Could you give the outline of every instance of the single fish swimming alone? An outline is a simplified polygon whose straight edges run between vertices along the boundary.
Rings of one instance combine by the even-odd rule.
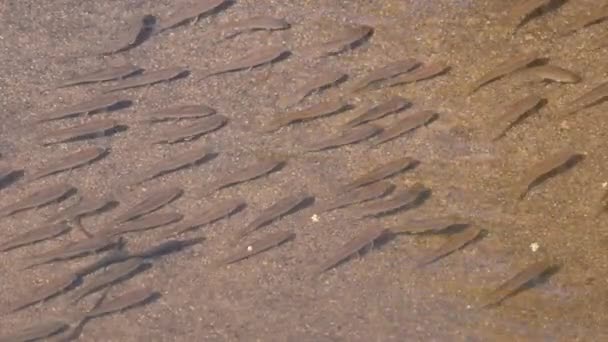
[[[0,209],[0,217],[12,215],[21,211],[41,207],[64,199],[77,192],[77,189],[73,186],[67,183],[58,183],[60,184],[51,185],[31,193],[30,193],[23,198],[14,203],[1,208]]]
[[[29,176],[29,180],[35,180],[58,173],[78,168],[94,162],[102,158],[109,153],[109,149],[101,147],[90,147],[88,148],[84,148],[78,151],[67,154],[60,158],[50,162],[45,166]]]
[[[90,83],[95,83],[108,81],[126,78],[142,71],[144,69],[132,64],[123,64],[116,66],[112,66],[105,68],[96,70],[75,76],[56,85],[56,88],[61,88]]]
[[[282,46],[269,46],[267,47],[258,48],[249,51],[243,54],[239,57],[221,66],[217,67],[205,72],[203,76],[199,79],[205,79],[212,76],[230,72],[241,71],[239,70],[250,69],[267,64],[269,64],[289,56],[290,51]]]
[[[184,67],[172,67],[163,69],[151,71],[147,71],[138,76],[125,79],[112,86],[107,87],[101,90],[101,92],[106,93],[122,90],[124,90],[157,84],[158,83],[171,81],[189,74],[189,70]]]

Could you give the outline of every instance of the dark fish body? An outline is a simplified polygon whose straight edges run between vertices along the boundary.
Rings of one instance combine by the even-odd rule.
[[[77,271],[73,272],[78,276],[83,277],[107,266],[115,263],[125,261],[131,257],[128,252],[122,249],[112,249],[107,254],[96,260],[86,265],[81,267]]]
[[[96,317],[115,312],[119,312],[144,303],[156,296],[160,294],[156,291],[148,288],[139,288],[141,289],[132,290],[110,300],[102,302],[102,304],[90,311],[84,315],[88,318]]]
[[[115,223],[122,223],[136,219],[142,216],[155,211],[159,209],[178,198],[184,193],[183,189],[176,187],[165,187],[152,191],[143,199],[123,213],[117,216],[114,220]]]
[[[296,122],[300,122],[314,119],[330,115],[344,110],[350,107],[349,104],[340,99],[319,103],[305,109],[283,114],[283,115],[272,120],[264,129],[265,132],[272,132]]]
[[[95,275],[81,287],[74,291],[72,298],[72,302],[76,302],[90,294],[98,291],[106,287],[122,280],[137,272],[140,268],[146,264],[141,258],[132,258],[125,261],[113,264],[101,273]]]
[[[44,206],[62,199],[71,194],[76,192],[76,188],[69,184],[64,183],[48,186],[40,190],[31,193],[15,203],[4,207],[0,209],[0,216],[9,216],[21,211]]]
[[[183,240],[177,240],[173,239],[165,241],[161,243],[148,248],[140,252],[134,253],[130,257],[137,257],[145,259],[152,258],[160,256],[179,251],[187,247],[204,241],[204,238],[199,237],[191,239]]]
[[[84,148],[76,152],[70,153],[56,160],[49,162],[45,167],[30,175],[30,180],[35,180],[61,172],[74,169],[91,163],[99,159],[108,153],[110,150],[102,147],[90,147],[88,148]]]
[[[566,110],[566,114],[572,114],[578,111],[594,105],[608,98],[608,82],[604,82],[578,98],[573,101],[568,105],[568,109]]]
[[[553,154],[532,166],[525,174],[518,189],[518,194],[520,199],[523,199],[531,189],[560,171],[565,167],[569,166],[574,162],[578,161],[582,155],[581,154],[569,149],[565,149]]]
[[[357,211],[361,218],[365,217],[379,216],[411,205],[420,199],[423,195],[430,190],[418,182],[407,189],[399,192],[387,199],[379,200],[369,204]]]
[[[599,23],[608,19],[608,3],[599,9],[595,9],[591,12],[585,13],[587,14],[579,18],[566,29],[564,33],[573,33],[579,30],[595,24]]]
[[[111,236],[116,236],[128,233],[144,231],[165,226],[182,220],[183,215],[176,212],[170,212],[166,213],[152,213],[130,221],[125,222],[100,234]]]
[[[284,108],[296,105],[309,95],[315,92],[323,90],[339,83],[347,78],[347,75],[339,71],[327,71],[309,80],[293,92],[280,98],[277,105]]]
[[[233,60],[222,66],[220,66],[205,73],[201,79],[204,79],[208,77],[225,73],[237,71],[245,69],[250,69],[259,66],[271,63],[288,55],[290,51],[281,46],[270,46],[268,47],[258,48],[245,53],[242,57]]]
[[[103,55],[109,55],[121,52],[129,49],[135,45],[141,38],[151,32],[156,20],[152,15],[144,15],[143,16],[139,16],[130,19],[125,27],[121,27],[120,30],[115,39],[107,43],[105,48],[98,54]]]
[[[359,91],[379,82],[387,80],[397,76],[411,71],[420,66],[421,63],[414,59],[408,58],[387,64],[387,65],[376,69],[372,71],[366,76],[352,85],[351,90],[353,92]]]
[[[73,219],[77,219],[83,216],[87,216],[98,212],[115,205],[119,203],[115,200],[110,198],[95,198],[93,199],[82,199],[77,203],[63,210],[52,216],[45,221],[48,223],[52,223],[64,221],[68,221]]]
[[[291,25],[283,19],[269,16],[256,16],[228,23],[222,26],[221,29],[224,39],[229,39],[246,32],[261,31],[272,31],[289,29]]]
[[[280,218],[288,214],[301,205],[312,198],[309,194],[303,193],[297,193],[297,194],[284,197],[265,209],[251,222],[242,230],[237,235],[237,239],[241,239],[256,230],[267,225]]]
[[[328,259],[319,265],[313,272],[313,276],[318,275],[336,266],[364,248],[365,246],[373,245],[374,241],[385,235],[388,231],[383,228],[374,226],[374,227],[369,228],[364,231],[345,244]]]
[[[0,251],[2,252],[45,240],[54,238],[68,232],[72,228],[64,222],[58,222],[60,223],[47,224],[16,236],[1,244],[0,245]]]
[[[391,161],[385,164],[383,164],[371,170],[343,187],[343,191],[349,191],[358,187],[364,186],[381,180],[411,168],[415,166],[418,162],[417,160],[410,157],[403,157]]]
[[[153,165],[140,175],[133,182],[133,184],[138,184],[161,176],[201,162],[213,154],[209,148],[205,147],[200,147],[171,156],[158,162]]]
[[[477,227],[466,227],[463,231],[454,234],[449,237],[447,241],[436,250],[421,259],[418,263],[418,267],[421,267],[431,263],[461,248],[478,237],[482,230]]]
[[[513,57],[501,63],[496,67],[487,73],[474,83],[471,89],[470,93],[473,93],[483,86],[507,75],[519,70],[527,67],[531,64],[539,59],[539,55],[534,53],[532,54],[527,54],[520,56]]]
[[[212,223],[229,216],[245,206],[246,206],[246,202],[240,198],[232,199],[226,200],[203,210],[197,216],[179,224],[169,231],[165,236],[174,236],[182,233],[186,231]]]
[[[503,115],[494,123],[493,127],[497,127],[498,131],[493,136],[493,140],[496,140],[504,136],[508,130],[528,116],[532,112],[540,108],[546,100],[536,95],[530,95],[506,107]]]
[[[63,320],[51,319],[36,323],[34,325],[24,328],[13,334],[4,336],[0,336],[0,342],[25,342],[34,341],[46,338],[59,333],[69,328],[69,323]]]
[[[522,26],[525,22],[526,18],[529,18],[533,13],[546,6],[552,1],[550,0],[521,0],[518,4],[514,5],[508,15],[511,20],[516,21],[516,27]]]
[[[411,106],[411,102],[407,101],[405,98],[398,96],[394,96],[388,100],[372,107],[368,109],[360,115],[353,119],[349,121],[346,125],[353,127],[361,124],[380,119],[388,115],[401,111],[407,107]]]
[[[543,66],[532,67],[528,69],[528,73],[540,79],[545,80],[562,83],[577,83],[582,80],[581,76],[571,71],[557,66],[551,65],[541,65]]]
[[[49,281],[49,282],[30,293],[26,299],[21,300],[11,307],[10,311],[14,312],[22,309],[39,302],[44,301],[64,291],[75,283],[79,278],[76,274],[71,274],[63,275]]]
[[[272,172],[285,164],[285,161],[276,159],[269,159],[267,160],[263,160],[251,165],[245,167],[233,173],[229,174],[217,181],[215,186],[212,187],[212,191],[215,191],[229,187],[248,181],[256,179],[266,175]]]
[[[126,101],[124,97],[113,95],[104,95],[73,105],[65,107],[43,115],[37,119],[37,122],[43,122],[57,120],[64,118],[97,111],[106,110]]]
[[[496,289],[486,298],[482,306],[486,307],[499,304],[505,299],[530,282],[539,277],[554,267],[554,265],[548,260],[541,260],[543,261],[536,262],[528,266]]]
[[[25,269],[44,264],[53,263],[51,262],[66,260],[93,253],[110,247],[114,245],[118,244],[118,240],[104,236],[98,236],[74,242],[68,244],[52,250],[48,252],[31,257],[32,261]]]
[[[238,262],[273,248],[295,238],[295,233],[288,231],[281,231],[283,232],[271,233],[266,235],[245,246],[240,247],[238,251],[222,260],[217,264],[221,265],[226,265]]]
[[[123,64],[125,65],[115,66],[97,70],[91,72],[76,76],[57,85],[56,88],[60,88],[77,85],[89,83],[103,82],[113,80],[125,78],[143,70],[141,68],[131,64]]]
[[[327,42],[318,45],[311,48],[312,52],[305,54],[309,57],[315,58],[331,56],[339,54],[348,50],[362,41],[374,34],[374,28],[366,25],[361,25],[359,26],[350,28],[346,30],[337,37]]]
[[[344,130],[335,136],[331,136],[326,138],[322,138],[307,147],[306,150],[309,152],[323,151],[324,150],[340,147],[345,145],[354,144],[370,138],[375,135],[381,132],[381,128],[379,126],[372,124],[364,124]]]
[[[106,93],[140,87],[151,85],[162,82],[170,81],[180,77],[188,73],[188,69],[184,67],[171,67],[169,68],[145,72],[138,76],[122,80],[113,86],[102,89],[102,93]]]
[[[401,222],[387,229],[396,234],[413,234],[438,233],[446,230],[449,228],[457,226],[466,226],[471,225],[469,221],[456,216],[442,216],[444,217],[417,219],[411,219],[404,222]]]
[[[450,66],[440,62],[434,63],[424,64],[411,72],[395,77],[386,82],[386,86],[390,87],[405,84],[422,81],[441,75],[445,73],[449,70]]]
[[[377,139],[373,142],[376,146],[399,137],[402,135],[428,124],[437,118],[438,114],[434,111],[428,110],[422,110],[409,115],[395,122],[378,134]]]
[[[215,109],[203,104],[199,104],[197,105],[181,105],[164,108],[162,109],[148,114],[148,120],[152,122],[175,120],[188,119],[192,119],[206,117],[212,115],[216,113]]]
[[[201,136],[221,128],[228,122],[228,119],[224,116],[217,114],[196,120],[197,121],[192,124],[182,127],[177,127],[167,130],[161,134],[161,138],[155,141],[155,143],[171,143],[169,144],[195,139]]]
[[[174,28],[199,17],[215,11],[227,2],[227,0],[200,0],[193,3],[189,1],[184,2],[175,9],[172,14],[161,20],[159,30],[156,32],[159,33]]]
[[[334,210],[380,198],[391,192],[395,187],[392,183],[380,181],[375,183],[348,191],[342,194],[328,203],[322,206],[318,210],[318,212],[325,212]]]
[[[72,141],[93,136],[104,136],[106,132],[116,128],[119,124],[117,120],[109,119],[100,119],[77,125],[52,131],[46,132],[42,138],[42,145],[48,145]]]

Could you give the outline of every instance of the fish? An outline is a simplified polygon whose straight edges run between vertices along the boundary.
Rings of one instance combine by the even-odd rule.
[[[532,67],[527,70],[529,74],[539,79],[546,81],[550,81],[562,83],[578,83],[582,80],[581,76],[571,71],[557,66],[551,65],[544,65],[540,66]]]
[[[4,252],[24,246],[32,244],[49,239],[55,238],[68,232],[72,228],[64,222],[60,222],[58,223],[46,224],[23,233],[19,234],[0,244],[0,252]]]
[[[130,103],[131,101],[126,99],[122,96],[115,95],[103,95],[72,105],[61,108],[49,113],[41,115],[40,117],[36,118],[36,122],[39,123],[58,120],[83,114],[88,114],[104,110],[109,110],[123,103]]]
[[[189,104],[185,105],[180,105],[168,107],[153,112],[148,114],[146,119],[151,122],[174,121],[185,119],[196,119],[210,116],[216,113],[216,110],[204,104]]]
[[[336,99],[322,102],[303,109],[287,113],[276,118],[270,122],[264,127],[263,132],[270,133],[293,123],[311,120],[327,116],[338,113],[350,108],[349,104],[341,99]]]
[[[514,5],[508,15],[509,20],[517,21],[516,28],[523,26],[533,15],[551,3],[551,0],[520,0],[520,2]]]
[[[6,206],[0,209],[0,217],[10,216],[19,212],[48,205],[49,204],[63,200],[77,192],[77,189],[73,186],[67,183],[60,183],[45,187],[39,190],[30,193],[23,198],[12,204]]]
[[[43,285],[37,288],[25,298],[12,305],[8,312],[15,312],[48,299],[63,292],[75,284],[81,277],[71,273],[61,275],[50,280]]]
[[[247,166],[235,172],[227,174],[219,179],[214,184],[209,187],[210,191],[207,191],[210,193],[242,183],[262,177],[283,167],[287,163],[284,160],[272,158],[268,158]]]
[[[393,191],[395,187],[394,184],[387,182],[380,181],[366,186],[360,187],[343,193],[316,210],[321,213],[331,211],[353,205],[365,202],[383,197]]]
[[[177,225],[166,233],[164,236],[169,237],[175,236],[187,231],[212,223],[227,217],[239,211],[246,206],[246,202],[240,198],[225,200],[205,209],[201,210],[198,215]]]
[[[593,11],[590,11],[576,20],[566,28],[563,32],[563,34],[570,34],[587,27],[604,21],[608,19],[608,5],[604,5],[598,9],[594,9]]]
[[[47,146],[59,143],[69,142],[87,138],[105,136],[108,131],[115,130],[119,125],[119,121],[112,119],[100,119],[60,129],[53,131],[46,131],[42,137],[41,142],[42,146]]]
[[[529,191],[547,179],[552,177],[564,170],[573,166],[583,157],[583,154],[574,151],[568,148],[566,148],[550,155],[539,162],[535,163],[527,172],[525,172],[519,185],[516,186],[516,190],[520,199],[525,198]]]
[[[372,121],[380,119],[388,115],[396,113],[407,108],[413,104],[401,96],[394,96],[389,99],[377,105],[375,105],[367,109],[361,114],[346,123],[346,126],[352,127],[366,123]]]
[[[183,220],[183,215],[176,212],[169,212],[167,213],[152,213],[130,221],[125,222],[115,227],[106,230],[99,233],[108,236],[116,236],[128,233],[148,230],[165,226]]]
[[[179,251],[186,247],[199,243],[205,240],[205,239],[201,237],[191,239],[183,240],[177,240],[173,239],[166,241],[154,246],[148,248],[140,252],[134,253],[130,257],[136,257],[146,259],[152,258],[160,256]]]
[[[583,109],[593,106],[602,102],[608,99],[608,82],[604,82],[576,99],[568,104],[565,114],[568,115],[573,114]]]
[[[132,182],[132,184],[140,184],[144,182],[184,168],[198,164],[211,159],[215,154],[207,147],[199,147],[174,155],[172,155],[155,163],[137,176]]]
[[[262,210],[260,214],[243,229],[237,233],[235,241],[241,239],[248,235],[254,231],[268,225],[274,221],[293,212],[305,203],[314,199],[311,195],[303,192],[298,193],[282,198],[278,200],[270,206]]]
[[[460,249],[478,237],[482,231],[482,229],[478,227],[470,226],[465,228],[461,231],[453,234],[448,238],[446,242],[437,249],[431,252],[419,260],[417,266],[422,267],[429,264],[434,262],[441,258],[450,254],[455,251]]]
[[[104,44],[105,46],[99,53],[99,55],[110,55],[125,51],[130,49],[141,42],[144,39],[152,32],[156,23],[156,18],[153,16],[148,14],[146,15],[139,15],[134,18],[130,18],[125,25],[127,27],[121,27],[117,35],[116,33],[116,38]]]
[[[317,141],[305,147],[307,152],[314,152],[337,148],[345,145],[357,143],[370,138],[381,132],[381,128],[376,125],[367,123],[354,127],[343,130],[336,135],[318,139]]]
[[[273,31],[290,29],[291,25],[284,18],[277,18],[270,16],[262,15],[260,16],[256,16],[236,21],[229,22],[223,25],[220,29],[222,33],[222,39],[228,39],[233,38],[239,35],[247,32],[262,31]]]
[[[12,166],[5,165],[1,165],[3,166],[0,166],[0,188],[6,186],[5,182],[10,183],[12,178],[16,176],[17,176],[23,172],[23,170],[21,170]]]
[[[495,132],[493,135],[492,140],[496,141],[504,136],[508,130],[529,116],[533,112],[539,110],[546,103],[546,99],[536,95],[529,95],[507,106],[504,111],[502,116],[494,122],[492,127]]]
[[[527,284],[547,273],[547,272],[556,267],[549,259],[545,259],[533,263],[529,265],[489,294],[480,307],[487,307],[495,305],[498,305],[507,298],[516,293],[520,289]]]
[[[54,249],[45,253],[39,254],[29,258],[32,261],[23,269],[28,269],[33,267],[58,261],[67,260],[82,256],[91,254],[102,250],[107,249],[120,243],[120,240],[105,236],[96,236],[82,240],[68,243],[68,244]]]
[[[373,70],[364,77],[354,83],[350,88],[350,92],[357,92],[383,81],[387,80],[402,74],[407,73],[419,67],[421,63],[415,59],[411,58],[408,58],[392,62],[382,67]]]
[[[189,74],[189,70],[184,67],[171,67],[152,71],[147,71],[136,77],[132,77],[119,81],[117,84],[101,89],[101,93],[108,93],[116,91],[152,85],[163,82],[167,82],[179,78],[187,76]]]
[[[285,108],[293,106],[299,103],[312,93],[321,91],[342,82],[347,79],[348,75],[342,72],[330,70],[323,72],[318,76],[313,77],[295,90],[286,95],[282,96],[276,104],[280,107]]]
[[[215,114],[204,118],[199,119],[194,123],[187,126],[179,127],[174,127],[161,133],[161,137],[154,142],[155,144],[166,143],[172,144],[174,143],[196,139],[201,136],[221,128],[228,122],[228,118],[219,114]]]
[[[374,28],[366,25],[357,25],[359,26],[349,28],[342,32],[334,38],[324,43],[313,46],[308,48],[308,51],[303,54],[304,57],[313,58],[319,58],[337,55],[353,48],[365,40],[366,40],[374,34]]]
[[[77,302],[81,299],[108,286],[126,279],[133,275],[143,268],[147,263],[141,258],[132,258],[125,261],[113,264],[101,273],[93,275],[92,278],[81,287],[74,291],[71,301],[73,304]]]
[[[374,242],[387,234],[388,232],[384,227],[373,226],[366,229],[362,232],[346,243],[334,253],[333,253],[331,257],[324,261],[312,271],[313,276],[317,276],[326,271],[336,266],[364,248],[371,245],[373,247]]]
[[[123,79],[143,71],[142,68],[132,64],[128,63],[99,69],[79,75],[73,77],[60,83],[55,86],[56,89],[83,84],[104,82],[114,80]]]
[[[102,158],[109,153],[109,149],[102,147],[88,147],[68,154],[46,164],[47,165],[30,175],[29,178],[32,181],[58,173],[78,168],[94,162]]]
[[[296,234],[290,231],[280,231],[282,232],[269,233],[245,246],[239,247],[237,251],[216,263],[219,266],[227,265],[235,263],[258,254],[280,245],[295,238]]]
[[[448,215],[432,218],[410,219],[399,223],[391,227],[386,228],[394,234],[416,234],[439,233],[454,227],[466,227],[470,225],[469,221],[458,216],[452,215]]]
[[[472,85],[469,96],[485,85],[490,83],[516,71],[529,67],[533,63],[538,61],[541,57],[536,53],[529,53],[512,57],[504,61],[487,73],[485,74]]]
[[[267,47],[258,48],[246,52],[239,57],[224,64],[206,71],[200,79],[200,81],[209,77],[226,73],[238,71],[245,69],[250,69],[267,64],[269,64],[289,56],[290,51],[282,46],[265,46]]]
[[[73,273],[81,277],[83,277],[96,271],[103,268],[115,263],[124,261],[130,258],[131,256],[128,252],[122,249],[111,249],[107,254],[96,260],[92,262],[78,268],[78,269]]]
[[[122,223],[133,220],[157,210],[172,202],[184,194],[184,189],[174,186],[170,186],[156,189],[148,192],[146,196],[126,211],[116,217],[113,221],[115,223]]]
[[[430,110],[421,110],[398,120],[389,126],[383,129],[383,131],[378,134],[377,139],[372,143],[376,146],[397,138],[404,134],[412,131],[420,127],[425,126],[435,120],[440,116],[437,112]]]
[[[142,304],[147,302],[153,298],[157,297],[161,294],[157,291],[150,288],[142,288],[134,289],[112,299],[104,302],[96,308],[84,314],[86,318],[92,318],[97,317],[111,313],[124,311],[125,310]]]
[[[392,176],[415,167],[420,161],[408,156],[399,158],[394,159],[384,164],[378,166],[374,168],[352,181],[341,187],[342,191],[346,192],[381,180]]]
[[[390,87],[417,82],[429,79],[443,74],[449,71],[450,67],[446,64],[442,62],[437,62],[433,63],[424,64],[411,72],[400,75],[389,80],[384,85]]]
[[[79,202],[63,210],[58,212],[47,219],[45,222],[50,223],[55,223],[63,221],[77,220],[81,217],[91,215],[112,207],[118,205],[118,201],[112,198],[106,197],[101,198],[81,199]]]
[[[406,189],[398,192],[394,195],[387,199],[383,199],[375,201],[357,210],[358,215],[362,218],[369,217],[375,217],[387,214],[394,211],[408,207],[425,198],[430,191],[430,190],[420,183],[416,183]]]
[[[157,34],[182,25],[189,21],[219,10],[228,3],[228,0],[199,0],[194,3],[187,1],[183,2],[169,15],[163,19],[161,18],[159,29],[155,33]]]
[[[40,321],[24,328],[23,328],[12,334],[4,336],[0,336],[0,342],[26,342],[40,340],[57,334],[69,328],[69,324],[66,320],[53,318]]]

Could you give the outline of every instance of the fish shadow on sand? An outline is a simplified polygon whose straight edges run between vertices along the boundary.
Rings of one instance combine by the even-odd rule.
[[[547,180],[556,176],[564,173],[571,169],[575,166],[580,162],[584,160],[585,156],[582,154],[574,154],[567,162],[560,166],[554,169],[542,176],[537,179],[528,185],[526,189],[520,194],[520,199],[524,199],[527,195],[529,193],[536,187]]]
[[[138,253],[134,253],[133,256],[140,257],[146,259],[154,259],[170,254],[181,251],[186,248],[190,247],[203,242],[206,239],[203,237],[196,237],[191,239],[184,239],[180,240],[174,239],[168,240],[157,245],[149,248],[143,251]]]
[[[558,10],[561,6],[565,4],[568,0],[552,0],[546,5],[541,7],[525,16],[515,28],[514,32],[515,32],[522,27],[532,20],[546,13]]]
[[[22,169],[17,169],[19,170],[14,170],[1,179],[0,180],[0,190],[2,190],[17,182],[24,177],[25,171]]]

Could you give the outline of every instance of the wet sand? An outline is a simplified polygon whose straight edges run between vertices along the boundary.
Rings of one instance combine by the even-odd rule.
[[[115,194],[123,203],[110,213],[83,219],[83,225],[92,233],[108,228],[112,218],[145,193],[162,186],[180,185],[187,192],[163,211],[174,209],[188,217],[220,200],[242,196],[250,205],[243,212],[185,235],[207,240],[184,251],[154,260],[151,269],[111,289],[116,294],[144,285],[157,289],[163,296],[152,304],[88,322],[79,338],[83,341],[344,341],[462,340],[473,341],[603,340],[608,322],[605,275],[608,271],[606,216],[595,217],[607,177],[606,102],[563,119],[559,114],[566,104],[607,79],[608,68],[603,58],[607,49],[593,49],[594,40],[604,33],[608,23],[599,23],[562,38],[558,33],[571,17],[594,5],[594,0],[571,2],[532,20],[512,35],[512,25],[504,22],[504,1],[441,0],[423,1],[239,1],[227,11],[155,36],[134,49],[106,58],[87,56],[131,16],[148,13],[160,16],[170,10],[172,1],[10,1],[0,4],[0,74],[1,162],[35,171],[54,156],[87,146],[111,147],[110,155],[92,165],[27,183],[24,179],[2,189],[1,205],[8,205],[36,188],[68,181],[84,194]],[[356,106],[399,95],[413,102],[415,109],[434,109],[441,114],[435,123],[373,149],[367,142],[316,153],[302,153],[302,145],[319,140],[353,118],[353,111],[284,128],[270,135],[257,132],[259,125],[282,113],[275,102],[306,79],[327,70],[341,70],[355,79],[374,68],[408,56],[425,61],[444,61],[452,67],[448,74],[422,82],[379,90],[367,90],[345,98]],[[380,164],[407,155],[422,161],[417,168],[390,179],[399,189],[420,182],[432,189],[432,195],[421,207],[378,219],[358,220],[356,207],[321,214],[313,221],[314,205],[255,231],[256,236],[289,229],[298,234],[294,240],[249,259],[216,270],[210,266],[231,251],[231,238],[261,211],[279,199],[302,190],[315,195],[319,204],[349,180]],[[120,92],[135,102],[127,109],[93,116],[118,120],[130,128],[111,137],[44,147],[37,142],[43,132],[86,121],[83,117],[37,125],[31,123],[36,116],[96,95],[105,85],[86,85],[49,91],[52,85],[80,73],[127,61],[149,70],[186,65],[194,71],[187,79]],[[311,280],[307,275],[340,246],[370,225],[390,225],[403,218],[435,216],[458,213],[488,231],[484,238],[424,268],[415,268],[418,259],[444,242],[443,236],[399,236]],[[6,307],[27,295],[28,290],[63,271],[74,270],[95,258],[86,258],[20,271],[24,258],[85,237],[76,229],[64,237],[4,253],[0,259],[0,307]],[[230,120],[227,126],[195,141],[171,145],[152,145],[165,125],[141,123],[145,114],[170,105],[200,103],[211,105]],[[581,74],[584,80],[580,84],[530,83],[521,75],[513,75],[491,83],[467,98],[468,87],[493,66],[517,54],[533,51],[549,58],[551,63]],[[563,266],[546,281],[507,300],[500,306],[483,310],[475,307],[487,293],[530,263],[548,256]],[[567,146],[587,156],[578,166],[541,184],[519,201],[511,191],[531,163]],[[220,154],[213,161],[164,176],[129,189],[119,185],[159,159],[199,146],[209,146]],[[351,52],[315,61],[307,60],[297,53],[334,35],[337,25],[362,22],[376,29],[369,41]],[[285,168],[266,177],[220,191],[202,199],[195,193],[236,167],[270,155],[289,158]],[[295,52],[289,59],[273,65],[198,80],[198,74],[259,46],[281,44]],[[7,333],[50,316],[92,307],[98,293],[72,307],[67,296],[60,296],[22,311],[0,317],[0,332]],[[505,137],[494,143],[486,138],[502,107],[533,93],[547,98],[549,104],[509,131]],[[262,14],[283,17],[294,26],[286,31],[246,33],[226,41],[215,42],[218,24]],[[3,241],[40,223],[74,200],[1,219]],[[158,242],[165,228],[126,235],[128,250],[139,250]],[[349,83],[306,98],[302,107],[342,95]],[[391,115],[379,121],[386,125],[399,116]]]

